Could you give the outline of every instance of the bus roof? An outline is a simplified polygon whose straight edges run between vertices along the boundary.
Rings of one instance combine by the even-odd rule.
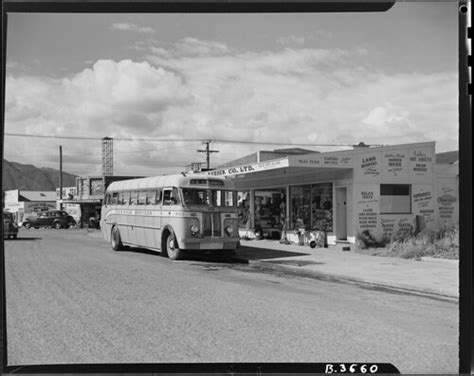
[[[207,174],[198,174],[194,173],[183,175],[184,174],[167,175],[119,181],[113,182],[108,186],[107,191],[118,191],[138,189],[151,189],[160,187],[192,187],[196,188],[200,186],[209,186],[206,184],[192,184],[191,181],[217,181],[222,182],[222,186],[228,189],[233,187],[233,182],[222,177],[214,177]]]

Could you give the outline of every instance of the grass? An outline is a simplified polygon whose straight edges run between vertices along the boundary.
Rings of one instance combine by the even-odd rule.
[[[415,236],[411,232],[402,234],[400,233],[395,234],[391,239],[385,239],[378,242],[374,238],[367,230],[359,235],[359,239],[355,248],[355,252],[377,256],[396,257],[407,259],[414,259],[418,260],[422,257],[428,257],[448,259],[459,259],[459,227],[457,225],[436,229],[425,229]]]

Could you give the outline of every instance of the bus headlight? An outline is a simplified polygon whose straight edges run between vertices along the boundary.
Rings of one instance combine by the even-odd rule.
[[[194,224],[190,227],[190,229],[192,236],[196,236],[198,234],[199,230],[198,226]]]
[[[233,228],[231,226],[227,226],[226,228],[225,226],[225,231],[228,236],[231,236],[233,233]]]

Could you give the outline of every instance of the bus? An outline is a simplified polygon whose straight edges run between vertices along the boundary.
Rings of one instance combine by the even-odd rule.
[[[173,260],[181,259],[186,250],[213,251],[228,255],[239,246],[237,199],[232,182],[226,178],[194,173],[183,173],[178,175],[168,175],[112,182],[107,188],[102,206],[100,223],[103,237],[111,244],[112,249],[117,251],[130,246],[157,251]]]

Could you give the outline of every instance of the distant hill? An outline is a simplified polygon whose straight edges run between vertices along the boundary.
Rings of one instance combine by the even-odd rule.
[[[16,189],[38,191],[54,191],[59,185],[59,170],[48,168],[38,168],[32,165],[26,165],[14,162],[3,160],[2,171],[2,191]],[[76,186],[76,175],[70,174],[63,171],[63,187]]]
[[[448,151],[450,152],[437,153],[436,156],[436,163],[443,164],[447,164],[455,162],[459,160],[459,151]]]

